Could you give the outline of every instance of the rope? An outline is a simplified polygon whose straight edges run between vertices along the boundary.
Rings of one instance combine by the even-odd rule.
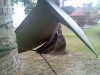
[[[16,48],[19,46],[17,44],[13,44],[13,45],[8,47],[0,48],[0,58],[1,58],[7,55]]]
[[[19,47],[18,46],[19,45],[15,44],[13,45],[8,47],[2,48],[0,48],[0,53],[1,51],[0,58],[1,58],[5,56],[11,52],[12,50],[13,52],[13,49],[17,48],[18,47],[18,48],[28,50],[30,50],[25,48]],[[54,73],[56,75],[57,75],[57,74],[50,64],[49,63],[41,53],[40,55],[45,61]],[[37,50],[33,50],[31,51],[35,51]]]
[[[57,74],[50,64],[49,63],[41,53],[40,55],[45,61],[54,73],[56,75],[57,75]]]
[[[42,54],[39,54],[45,61],[54,73],[56,75],[57,75],[56,71],[55,71],[46,59]],[[23,48],[21,47],[17,47],[21,49],[29,50],[30,49]],[[36,50],[32,50],[30,51],[35,51],[36,53]]]
[[[14,50],[12,48],[11,50],[5,51],[0,54],[0,58],[1,58],[7,55],[12,51]]]
[[[7,51],[18,47],[18,45],[16,43],[8,47],[0,48],[0,52]]]

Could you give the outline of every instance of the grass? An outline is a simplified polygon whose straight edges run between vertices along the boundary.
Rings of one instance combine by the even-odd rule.
[[[89,53],[90,51],[80,40],[73,32],[64,26],[62,26],[63,32],[63,34],[66,40],[67,45],[67,49],[70,51],[71,50],[72,51],[76,51],[85,52]],[[95,50],[98,54],[99,56],[100,54],[100,49],[99,51],[100,47],[100,43],[99,45],[100,39],[100,25],[96,26],[89,26],[89,28],[82,28],[83,31],[87,37],[94,48]]]

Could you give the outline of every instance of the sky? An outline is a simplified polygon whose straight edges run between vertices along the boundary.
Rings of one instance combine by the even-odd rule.
[[[75,7],[83,5],[81,4],[83,3],[87,3],[92,2],[94,6],[98,1],[99,0],[67,0],[65,3],[65,5],[71,5],[75,6]]]
[[[24,7],[22,7],[22,3],[19,3],[17,6],[15,3],[14,8],[14,12],[15,12],[13,16],[12,15],[13,19],[13,23],[14,27],[18,27],[20,24],[24,19],[26,17],[24,13]]]
[[[26,17],[24,13],[24,7],[22,7],[22,3],[18,3],[17,6],[15,3],[14,10],[15,14],[13,16],[13,23],[14,27],[18,27],[20,24],[24,19]],[[92,2],[94,6],[98,1],[99,0],[67,0],[65,3],[65,5],[71,5],[75,6],[75,7],[83,5],[81,4],[83,3],[87,3]]]

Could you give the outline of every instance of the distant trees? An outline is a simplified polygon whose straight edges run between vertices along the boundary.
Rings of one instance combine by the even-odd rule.
[[[100,0],[98,0],[98,2],[93,8],[96,13],[100,16]]]
[[[72,6],[68,6],[60,7],[68,14],[69,14],[76,8],[74,7],[71,5]]]
[[[83,7],[82,7],[86,15],[86,17],[85,22],[87,26],[88,24],[88,17],[89,17],[91,12],[95,12],[97,15],[100,10],[100,1],[98,1],[98,2],[94,7],[92,3],[93,2],[87,3],[83,3]],[[96,21],[96,20],[95,19],[95,21]]]
[[[23,5],[25,9],[24,10],[26,15],[29,13],[36,4],[36,1],[38,0],[11,0],[11,4],[13,7],[14,3],[18,4],[18,2],[22,2],[23,3],[22,7]]]
[[[26,15],[33,9],[35,8],[33,7],[37,4],[33,2],[30,3],[30,4],[26,6],[24,10]]]
[[[69,14],[76,8],[72,6],[73,5],[67,6],[64,5],[65,1],[68,1],[66,0],[62,0],[61,4],[60,1],[61,0],[51,0],[58,5],[61,5],[61,8],[68,14]],[[24,9],[26,16],[36,4],[36,2],[35,4],[36,0],[32,1],[31,3],[31,0],[29,4],[26,5],[28,6],[25,6],[25,11]]]
[[[97,4],[94,6],[93,6],[92,2],[88,3],[83,3],[83,7],[84,11],[87,16],[92,12],[94,12],[98,14],[100,17],[100,12],[99,14],[100,10],[100,0],[98,0]]]
[[[62,10],[63,10],[68,14],[69,14],[76,8],[72,6],[73,5],[65,6],[65,2],[68,0],[62,0],[61,4],[60,2],[61,6]]]
[[[68,1],[66,0],[62,0],[61,4],[60,2],[62,8],[63,7],[66,5],[64,5],[65,1]]]
[[[88,3],[83,3],[83,7],[82,7],[86,16],[85,17],[85,26],[89,25],[88,24],[88,18],[89,16],[92,11],[92,2]]]
[[[92,2],[88,3],[83,3],[83,7],[82,7],[86,15],[86,16],[90,16],[88,15],[93,11]]]

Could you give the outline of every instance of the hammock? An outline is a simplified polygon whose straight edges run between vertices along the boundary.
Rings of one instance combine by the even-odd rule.
[[[51,37],[55,36],[54,37],[55,40],[57,39],[57,34],[56,36],[54,35],[52,34],[54,34],[56,27],[58,23],[59,22],[63,24],[74,32],[80,39],[93,53],[97,55],[94,50],[92,46],[83,32],[78,25],[74,22],[72,18],[68,15],[60,8],[51,1],[49,0],[38,0],[37,5],[35,7],[28,15],[23,21],[20,25],[16,30],[15,32],[16,32],[17,41],[19,49],[19,53],[27,51],[27,49],[30,50],[38,46],[47,41],[47,43],[49,39],[49,41],[51,40],[53,39]],[[52,44],[52,46],[50,45],[50,47],[52,47],[52,48],[49,49],[52,49],[53,47],[55,45],[55,41],[53,43],[53,41],[50,43],[50,42],[48,43],[51,44]],[[46,49],[42,47],[42,51],[44,49]],[[40,48],[38,51],[38,53],[40,49],[41,50]],[[48,44],[48,47],[49,47],[49,46]],[[21,49],[22,48],[24,49]]]

